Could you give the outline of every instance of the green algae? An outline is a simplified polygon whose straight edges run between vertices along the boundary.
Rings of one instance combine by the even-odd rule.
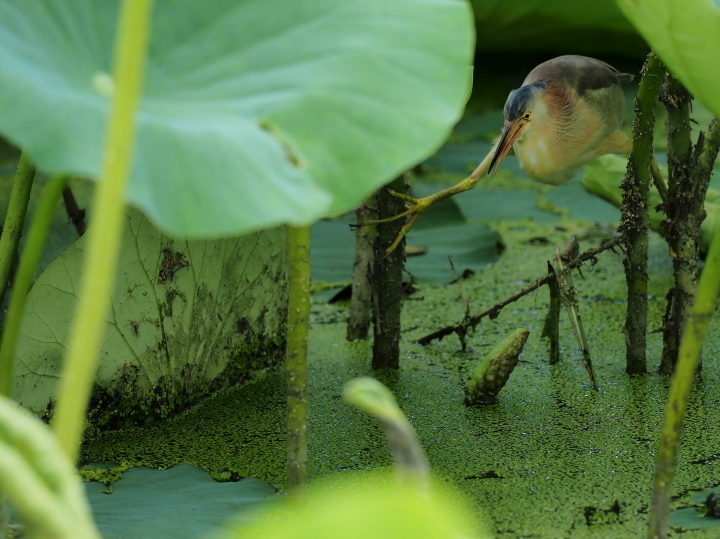
[[[82,467],[79,471],[80,476],[84,482],[95,482],[104,484],[106,488],[103,492],[109,494],[113,492],[112,484],[121,479],[126,471],[132,467],[127,461],[117,466],[110,464],[88,464]]]
[[[166,469],[178,464],[191,463],[207,471],[215,480],[226,480],[243,477],[258,477],[278,486],[284,485],[285,461],[285,410],[284,377],[278,370],[262,375],[238,388],[219,392],[196,407],[158,426],[141,428],[132,428],[109,432],[87,442],[80,453],[83,462],[115,462],[158,469]]]
[[[341,398],[343,384],[357,376],[375,376],[389,387],[418,433],[434,475],[451,483],[483,514],[497,534],[531,537],[635,537],[644,535],[659,428],[668,390],[668,379],[654,374],[630,377],[624,373],[624,285],[620,254],[607,252],[575,282],[583,309],[589,346],[596,360],[600,391],[592,391],[579,359],[569,322],[561,320],[561,354],[564,361],[549,366],[540,334],[547,306],[547,293],[532,294],[505,308],[496,321],[483,321],[469,338],[470,353],[459,353],[459,342],[453,335],[423,348],[411,341],[463,317],[464,308],[454,285],[423,287],[417,301],[405,302],[400,372],[372,374],[370,343],[345,341],[345,306],[314,303],[311,310],[309,442],[308,463],[311,482],[340,471],[362,471],[390,465],[392,460],[379,425],[371,418],[353,408]],[[85,461],[131,462],[161,469],[183,462],[199,465],[217,479],[226,479],[228,472],[258,477],[280,488],[284,487],[285,403],[283,376],[277,372],[271,372],[239,388],[225,391],[162,426],[108,433],[84,446]],[[477,311],[507,296],[546,271],[546,261],[571,234],[577,234],[582,249],[595,245],[606,232],[596,227],[565,222],[561,228],[518,222],[496,225],[509,246],[499,262],[464,282],[465,294]],[[716,350],[720,347],[718,325],[714,322],[705,349],[706,370],[697,378],[680,451],[676,490],[679,506],[685,493],[720,484],[716,411],[720,403]],[[471,409],[464,406],[464,381],[472,365],[506,333],[519,325],[532,331],[513,376],[494,405]],[[650,327],[659,327],[665,306],[663,296],[672,279],[665,243],[654,235],[651,242]],[[662,344],[658,334],[648,335],[651,370],[659,362]],[[548,241],[529,241],[541,237]]]

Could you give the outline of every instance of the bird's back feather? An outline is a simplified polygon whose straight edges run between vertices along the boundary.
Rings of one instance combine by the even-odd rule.
[[[522,85],[531,84],[539,80],[543,80],[549,84],[554,83],[571,88],[582,96],[588,91],[601,89],[631,82],[635,76],[620,72],[609,64],[593,58],[575,55],[565,55],[547,61],[534,68],[528,75]]]

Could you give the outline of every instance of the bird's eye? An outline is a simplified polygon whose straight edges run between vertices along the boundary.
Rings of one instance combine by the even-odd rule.
[[[529,120],[530,118],[530,112],[526,112],[523,116],[524,121],[525,120]]]

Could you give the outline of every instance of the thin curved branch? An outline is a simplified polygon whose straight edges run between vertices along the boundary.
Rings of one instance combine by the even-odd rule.
[[[458,335],[462,343],[469,329],[473,329],[483,318],[488,317],[495,319],[503,308],[509,304],[536,290],[540,287],[548,284],[554,277],[551,273],[534,281],[514,294],[471,316],[466,316],[459,324],[448,326],[425,336],[415,341],[419,344],[426,345],[433,341],[454,333]],[[588,250],[566,264],[566,270],[575,269],[585,262],[593,259],[599,254],[624,242],[623,236],[619,236],[605,241],[599,247]]]

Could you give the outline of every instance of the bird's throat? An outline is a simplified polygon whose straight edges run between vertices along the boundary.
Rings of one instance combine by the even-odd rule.
[[[515,143],[513,148],[523,170],[534,180],[551,185],[560,185],[565,183],[575,176],[580,165],[571,166],[575,164],[563,159],[563,152],[557,150],[563,147],[551,137],[545,136],[541,133],[528,130]]]

